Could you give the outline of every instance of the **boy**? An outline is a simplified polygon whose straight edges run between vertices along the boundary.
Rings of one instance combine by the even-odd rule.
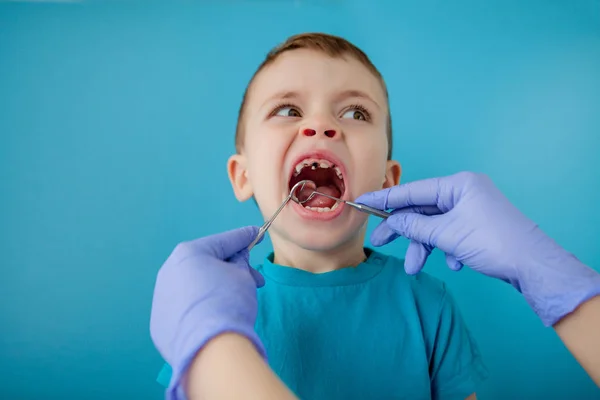
[[[290,202],[269,229],[274,251],[258,269],[267,282],[258,292],[259,310],[255,330],[265,346],[271,368],[301,399],[475,399],[475,382],[486,375],[478,351],[443,283],[424,273],[414,276],[405,275],[403,261],[363,247],[368,216],[325,198],[318,197],[303,205]],[[228,172],[237,200],[244,201],[254,197],[265,219],[271,216],[297,181],[305,179],[314,181],[321,192],[345,199],[353,199],[364,193],[400,184],[401,166],[392,159],[392,134],[387,91],[383,78],[364,53],[346,40],[326,34],[303,34],[292,37],[269,53],[248,86],[240,109],[236,134],[236,153],[227,161]],[[168,366],[158,380],[168,386]]]

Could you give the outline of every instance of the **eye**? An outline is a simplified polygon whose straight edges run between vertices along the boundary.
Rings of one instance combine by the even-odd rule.
[[[368,111],[362,106],[358,105],[353,105],[346,110],[342,116],[342,118],[350,118],[355,120],[368,121],[370,120],[370,115]]]
[[[301,117],[300,111],[294,106],[292,105],[281,105],[276,108],[272,114],[273,116],[294,117]]]
[[[351,118],[357,120],[365,120],[366,122],[366,118],[362,112],[357,110],[350,110],[343,114],[342,118]]]

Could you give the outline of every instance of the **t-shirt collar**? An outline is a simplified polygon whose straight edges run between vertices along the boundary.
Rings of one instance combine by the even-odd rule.
[[[366,260],[355,267],[347,267],[332,271],[323,273],[314,273],[299,269],[280,265],[273,263],[274,253],[269,254],[265,259],[263,265],[256,267],[265,277],[268,280],[272,280],[281,284],[293,286],[337,286],[350,285],[364,282],[372,278],[380,272],[385,264],[386,258],[384,255],[368,248],[365,248]]]

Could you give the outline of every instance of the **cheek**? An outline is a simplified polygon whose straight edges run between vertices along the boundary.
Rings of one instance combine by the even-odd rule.
[[[274,175],[277,170],[273,164],[273,158],[263,151],[258,151],[253,154],[248,165],[248,169],[249,179],[255,192],[262,192],[273,180]]]
[[[367,190],[376,189],[380,187],[384,179],[386,170],[387,160],[387,142],[383,140],[366,140],[369,138],[373,139],[374,135],[363,137],[353,143],[348,143],[351,149],[353,162],[353,180],[358,190]]]
[[[371,125],[367,123],[354,123],[341,127],[344,128],[345,140],[350,150],[359,150],[365,153],[371,154],[373,156],[378,156],[382,153],[384,157],[387,157],[387,136],[385,127],[379,124]]]
[[[278,124],[274,122],[266,123],[256,127],[254,129],[249,135],[251,141],[248,145],[252,147],[252,152],[257,155],[263,157],[269,157],[276,160],[280,160],[284,155],[295,135],[296,131],[294,127],[290,127],[289,124]]]
[[[281,189],[280,184],[283,169],[282,162],[286,147],[285,143],[282,139],[268,138],[264,137],[264,140],[254,140],[251,144],[246,147],[246,151],[248,162],[248,177],[252,186],[256,200],[261,204],[265,204],[279,195]]]
[[[252,137],[252,141],[251,148],[254,165],[261,168],[269,168],[278,174],[282,172],[283,161],[295,136],[296,131],[288,126],[280,126],[274,124],[265,124],[257,128]]]

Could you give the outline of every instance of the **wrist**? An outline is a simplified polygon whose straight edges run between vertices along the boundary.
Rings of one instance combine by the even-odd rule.
[[[214,304],[215,312],[206,313],[206,306],[199,309],[197,313],[190,312],[181,324],[180,329],[179,336],[176,342],[179,343],[179,350],[176,355],[179,360],[190,360],[197,353],[203,349],[208,343],[224,334],[230,333],[242,336],[254,344],[257,350],[264,358],[265,354],[264,347],[254,328],[255,322],[255,318],[250,318],[248,315],[225,311],[215,311],[223,308],[218,304]]]
[[[217,357],[226,353],[235,353],[236,350],[243,349],[247,351],[250,349],[260,354],[254,345],[246,336],[233,332],[224,332],[212,338],[198,351],[192,360],[189,370],[190,371],[204,362],[210,362],[210,358]]]
[[[227,331],[216,335],[208,340],[192,358],[186,371],[182,377],[176,390],[180,394],[180,398],[188,398],[183,393],[189,393],[190,386],[189,385],[190,377],[197,377],[201,372],[211,368],[210,366],[219,360],[225,358],[232,358],[239,354],[254,354],[259,358],[265,360],[264,355],[259,347],[250,339],[245,335],[231,331]]]
[[[566,256],[551,258],[532,263],[528,268],[522,268],[519,281],[521,291],[534,312],[539,316],[545,326],[549,327],[554,325],[563,318],[574,311],[583,303],[596,296],[600,295],[600,273],[584,264],[571,254],[566,254]]]
[[[213,351],[217,352],[230,350],[235,348],[246,347],[251,347],[260,354],[254,345],[252,341],[245,336],[236,332],[224,332],[217,335],[208,341],[204,347],[199,351],[196,357],[197,359],[202,353],[213,352]]]
[[[172,379],[168,391],[173,392],[178,392],[187,386],[186,382],[192,366],[200,360],[206,358],[204,354],[214,354],[215,350],[223,350],[223,344],[237,343],[238,348],[240,342],[253,346],[251,350],[266,362],[266,352],[260,339],[251,325],[245,321],[235,320],[222,315],[209,318],[205,315],[200,315],[195,318],[188,315],[179,331],[179,338],[174,341],[179,345],[172,354],[172,358],[167,360],[172,368]],[[227,346],[222,354],[226,355],[230,354]],[[184,329],[186,322],[190,322],[190,326]],[[195,321],[206,321],[199,324]],[[210,348],[210,352],[205,351]]]

